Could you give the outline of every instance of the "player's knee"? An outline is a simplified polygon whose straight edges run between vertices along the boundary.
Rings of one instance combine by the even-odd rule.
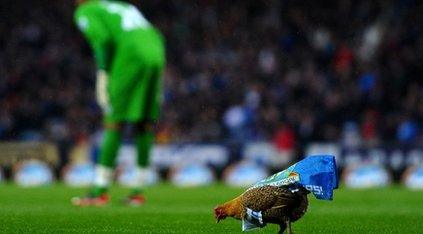
[[[104,123],[104,128],[108,130],[111,130],[122,131],[123,127],[123,124],[121,123],[116,122],[114,123]]]
[[[155,125],[153,121],[142,121],[136,124],[136,130],[139,132],[152,132],[154,129],[154,125]]]

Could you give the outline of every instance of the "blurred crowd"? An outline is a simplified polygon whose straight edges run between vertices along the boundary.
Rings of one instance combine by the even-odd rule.
[[[293,149],[311,141],[338,142],[351,146],[388,144],[423,145],[423,27],[423,5],[416,0],[357,1],[353,0],[328,1],[266,0],[197,0],[153,0],[149,1],[133,1],[154,24],[162,31],[166,38],[168,62],[164,78],[164,96],[162,116],[157,128],[157,141],[162,143],[177,142],[220,142],[240,144],[249,141],[273,141],[279,149]],[[89,138],[101,128],[101,113],[94,96],[95,68],[90,49],[73,24],[74,5],[64,0],[55,1],[41,0],[30,1],[18,0],[1,0],[0,8],[0,140],[52,140],[65,147]]]

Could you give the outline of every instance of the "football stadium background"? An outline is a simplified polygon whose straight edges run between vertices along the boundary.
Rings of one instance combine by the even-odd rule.
[[[154,0],[150,1],[131,1],[165,34],[168,60],[164,80],[163,109],[161,119],[156,128],[156,144],[152,153],[152,164],[149,182],[160,191],[173,191],[163,185],[169,183],[183,186],[214,185],[218,180],[220,190],[231,189],[225,185],[245,187],[274,172],[279,171],[305,156],[316,154],[334,154],[337,159],[343,190],[352,187],[380,188],[381,192],[392,191],[382,187],[410,190],[423,189],[423,34],[422,30],[423,4],[416,0],[361,1],[355,0],[331,1],[267,0],[211,1]],[[91,184],[101,131],[101,112],[95,101],[95,67],[89,47],[74,25],[72,18],[74,7],[71,1],[25,0],[1,0],[0,5],[0,164],[3,191],[18,189],[16,185],[30,187],[54,183],[62,190]],[[130,141],[126,141],[120,152],[116,181],[123,187],[131,184],[133,174],[134,150]],[[33,194],[37,187],[23,191]]]

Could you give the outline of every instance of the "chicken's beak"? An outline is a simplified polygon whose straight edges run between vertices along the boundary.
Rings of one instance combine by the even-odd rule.
[[[220,221],[221,220],[225,218],[225,217],[220,216],[216,217],[215,215],[216,221],[216,223],[219,223]]]

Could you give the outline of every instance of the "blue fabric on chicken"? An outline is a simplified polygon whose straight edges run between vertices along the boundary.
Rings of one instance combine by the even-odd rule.
[[[267,178],[255,184],[252,188],[260,187],[265,185],[278,186],[288,185],[298,183],[314,194],[317,199],[328,200],[333,200],[333,190],[338,188],[338,178],[335,157],[331,155],[315,155],[307,157],[286,169]]]

